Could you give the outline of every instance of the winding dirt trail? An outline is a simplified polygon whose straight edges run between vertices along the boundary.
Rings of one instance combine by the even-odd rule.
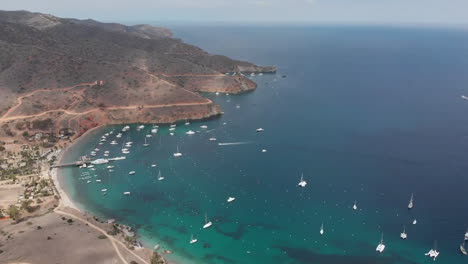
[[[169,107],[184,106],[188,106],[207,105],[212,103],[212,101],[207,99],[205,102],[185,103],[161,104],[157,105],[140,105],[124,106],[120,106],[101,108],[95,108],[87,111],[81,112],[77,112],[71,111],[64,109],[60,109],[50,110],[36,114],[30,115],[21,115],[8,117],[4,117],[0,118],[0,122],[10,121],[18,119],[22,119],[31,118],[42,116],[50,113],[57,112],[62,112],[69,115],[85,115],[90,113],[101,109],[106,110],[123,110],[151,108],[160,108]]]

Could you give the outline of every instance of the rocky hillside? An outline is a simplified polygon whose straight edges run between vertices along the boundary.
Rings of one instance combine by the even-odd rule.
[[[107,124],[145,122],[171,122],[184,119],[197,119],[220,114],[220,108],[196,92],[200,91],[236,93],[254,89],[257,85],[249,79],[239,75],[231,76],[224,73],[233,72],[274,72],[275,68],[257,66],[247,62],[233,60],[223,56],[210,54],[197,47],[185,43],[178,39],[172,38],[172,33],[168,29],[146,25],[127,26],[114,23],[102,23],[92,20],[83,20],[60,18],[54,16],[24,11],[0,11],[0,95],[3,99],[0,105],[0,138],[15,137],[24,132],[53,131],[68,128],[80,134],[92,127]],[[48,127],[35,127],[34,124],[44,120],[51,120]]]

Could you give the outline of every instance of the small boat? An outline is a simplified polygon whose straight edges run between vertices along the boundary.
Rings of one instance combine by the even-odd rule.
[[[465,245],[466,241],[463,241],[463,243],[459,245],[461,246],[459,247],[461,252],[463,255],[467,255],[467,250],[466,252]]]
[[[307,183],[303,178],[303,173],[301,176],[300,183],[299,181],[298,186],[303,187],[304,187],[308,184]]]
[[[323,235],[324,233],[324,227],[323,222],[320,229],[320,235]]]
[[[355,201],[353,207],[352,206],[353,210],[357,210],[357,201]]]
[[[122,136],[121,132],[120,134],[119,132],[116,136],[116,138],[121,138]]]
[[[209,138],[209,141],[216,141],[218,139],[216,138],[213,137]]]
[[[262,149],[262,153],[266,153],[268,151],[266,149]]]
[[[90,181],[89,179],[86,183],[88,184],[92,182]]]
[[[137,172],[134,171],[131,171],[127,174],[132,175],[133,175]]]
[[[170,128],[175,128],[176,126],[176,124],[172,124],[171,126],[170,124]]]
[[[203,125],[201,126],[200,127],[200,128],[205,129],[209,128],[207,127],[209,126]]]
[[[140,130],[144,129],[145,126],[144,125],[140,125],[140,127],[139,125],[137,129]]]
[[[197,242],[198,240],[197,239],[193,237],[193,234],[191,235],[190,244],[193,244]]]
[[[107,192],[107,189],[101,189],[101,192]]]
[[[114,171],[113,169],[109,169],[108,172],[110,173]]]
[[[122,150],[122,153],[125,154],[129,154],[130,153],[129,150]]]
[[[412,209],[414,205],[414,196],[412,192],[411,197],[408,205],[408,209]]]
[[[180,153],[178,146],[177,148],[177,152],[172,155],[175,157],[181,157],[182,155],[181,151]]]
[[[149,138],[154,137],[150,134],[147,134],[146,137]]]
[[[170,130],[168,131],[173,131],[177,128],[174,127],[172,127],[168,129]]]
[[[190,122],[185,122],[186,127],[188,125],[190,125]]]
[[[404,229],[402,233],[400,234],[400,238],[404,240],[407,239],[407,234],[405,230],[405,226]]]
[[[376,251],[380,253],[382,253],[385,249],[385,245],[383,239],[383,234],[382,232],[381,240],[377,247],[376,246]]]
[[[153,168],[157,166],[156,164],[152,164],[151,167]]]
[[[438,256],[441,253],[437,251],[437,242],[435,242],[434,249],[432,249],[428,252],[424,254],[427,256],[429,256],[429,257],[434,259],[434,262]]]
[[[418,224],[417,223],[417,220],[415,218],[412,223],[414,225]]]
[[[96,182],[101,182],[101,180],[100,179],[96,179]]]
[[[258,128],[257,127],[256,132],[262,132],[265,130],[262,128]]]
[[[468,241],[468,230],[467,230],[464,237],[465,241]]]
[[[146,142],[142,145],[145,147],[148,147],[150,144],[147,143],[146,136],[144,141]]]
[[[153,128],[152,130],[151,128],[151,133],[155,134],[159,131],[158,130],[157,128]]]
[[[114,166],[110,165],[105,168],[110,169],[114,168]]]
[[[236,105],[236,109],[240,109],[240,105]]]
[[[130,195],[130,192],[127,191],[127,192],[122,193],[125,195]]]
[[[191,130],[190,130],[186,132],[187,135],[191,135],[195,134],[195,132]]]
[[[161,173],[160,169],[158,173],[158,179],[157,177],[158,181],[161,181],[165,179],[161,174]]]
[[[233,197],[229,197],[227,200],[228,203],[230,203],[234,201],[236,199]]]
[[[468,97],[464,95],[462,95],[461,98],[467,100],[468,100]]]
[[[113,145],[119,144],[114,140],[112,141],[111,142],[110,144]]]
[[[214,93],[217,95],[219,95],[219,92]]]
[[[203,230],[204,229],[208,228],[212,226],[212,222],[207,220],[209,219],[208,218],[206,213],[205,215],[205,225],[203,226]]]
[[[96,165],[104,164],[110,162],[106,159],[97,159],[93,161],[90,163]]]

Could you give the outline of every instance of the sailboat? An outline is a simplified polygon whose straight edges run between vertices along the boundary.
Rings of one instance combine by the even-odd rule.
[[[434,262],[438,256],[441,253],[437,251],[437,242],[435,241],[434,245],[434,249],[432,249],[428,252],[424,254],[427,256],[429,256],[429,257],[434,259]]]
[[[376,249],[377,252],[382,253],[384,251],[385,247],[383,239],[383,234],[382,232],[381,240]]]
[[[212,226],[212,222],[207,220],[209,219],[208,218],[206,213],[205,215],[205,225],[203,226],[203,230],[204,229],[208,228]]]
[[[182,152],[181,154],[177,145],[177,152],[172,155],[175,157],[181,157],[182,156]]]
[[[166,178],[162,177],[161,172],[159,169],[158,176],[158,181],[161,181],[165,179]]]
[[[320,229],[320,234],[323,235],[324,233],[324,227],[323,222]]]
[[[298,186],[303,187],[304,187],[308,184],[307,183],[303,178],[303,173],[301,176],[300,183],[299,181]]]
[[[411,198],[408,205],[408,209],[412,209],[414,205],[414,196],[412,192],[411,197]]]
[[[406,238],[407,240],[407,233],[405,231],[405,226],[404,229],[402,233],[400,235],[401,239],[405,240]]]
[[[193,244],[197,242],[198,240],[197,239],[193,237],[193,234],[191,235],[190,244]]]
[[[465,245],[466,241],[463,241],[462,245],[461,243],[460,246],[460,250],[463,255],[467,255],[467,250],[466,252]]]
[[[464,237],[465,241],[468,241],[468,230],[467,230]]]
[[[352,206],[353,210],[357,210],[357,203],[355,200],[353,207]]]
[[[147,144],[147,139],[146,136],[144,141],[146,142],[142,145],[145,147],[149,146],[148,142]]]

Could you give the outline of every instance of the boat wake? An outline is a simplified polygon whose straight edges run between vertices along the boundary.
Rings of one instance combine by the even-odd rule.
[[[218,143],[219,146],[224,146],[235,145],[239,145],[250,144],[253,142],[227,142],[223,143]]]

